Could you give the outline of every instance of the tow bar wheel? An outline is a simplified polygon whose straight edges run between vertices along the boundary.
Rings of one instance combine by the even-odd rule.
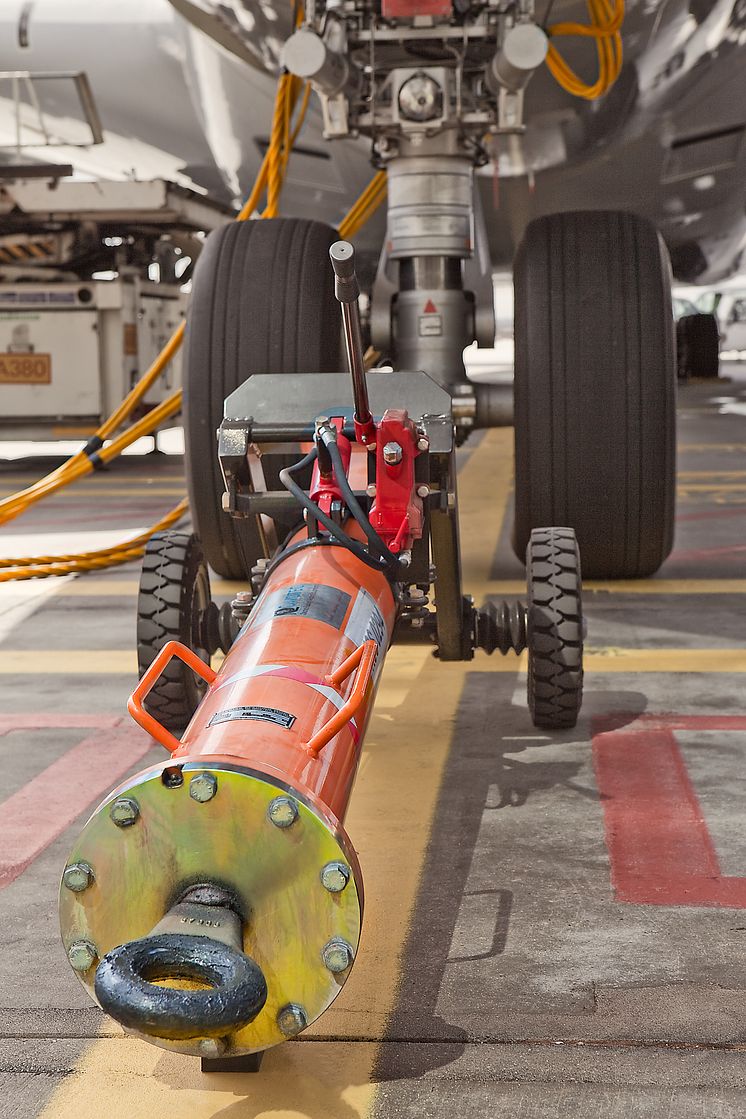
[[[575,533],[570,527],[534,529],[531,535],[526,555],[528,599],[527,618],[528,679],[528,703],[533,722],[538,727],[550,729],[572,728],[576,723],[582,700],[583,674],[583,627],[580,559]]]
[[[194,534],[169,531],[155,534],[148,542],[143,560],[138,599],[137,628],[138,671],[140,679],[167,642],[176,640],[187,646],[209,665],[210,659],[208,628],[212,608],[208,570],[199,540]],[[172,659],[150,692],[145,702],[146,710],[173,734],[181,734],[191,719],[206,690],[206,684],[180,660]]]

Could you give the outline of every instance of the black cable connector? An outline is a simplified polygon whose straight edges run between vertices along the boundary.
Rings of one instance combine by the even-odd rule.
[[[90,460],[95,470],[103,469],[106,465],[97,453],[104,445],[104,441],[97,435],[93,435],[86,443],[82,449],[82,451]]]

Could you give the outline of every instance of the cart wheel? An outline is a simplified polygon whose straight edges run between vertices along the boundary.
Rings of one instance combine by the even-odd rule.
[[[143,560],[138,599],[137,629],[138,670],[140,679],[169,640],[178,640],[209,664],[210,658],[205,639],[212,607],[208,572],[200,542],[194,534],[169,531],[154,534],[148,542]],[[174,657],[149,693],[143,705],[170,733],[181,734],[191,719],[206,690],[206,684],[178,659]]]
[[[266,555],[256,516],[238,522],[222,511],[223,481],[217,457],[216,431],[224,416],[224,400],[253,373],[335,372],[342,367],[339,309],[334,296],[334,274],[329,264],[328,249],[338,236],[333,228],[320,222],[296,218],[229,223],[209,235],[195,271],[189,311],[183,370],[186,473],[192,518],[210,566],[224,578],[245,579],[258,559]],[[266,480],[269,488],[281,489],[276,470]],[[278,521],[278,538],[282,538],[294,525]],[[290,465],[300,456],[290,454],[279,466]]]
[[[635,215],[615,212],[582,212],[550,215],[536,219],[528,227],[515,262],[515,442],[516,463],[514,549],[523,560],[532,529],[557,522],[572,526],[577,534],[586,578],[641,578],[655,572],[670,553],[673,539],[675,484],[675,407],[676,367],[669,264],[663,243],[651,223]]]
[[[576,537],[573,529],[552,527],[532,530],[526,556],[528,596],[527,624],[528,672],[528,703],[534,725],[554,730],[575,726],[582,701],[583,669],[583,630],[580,559]]]
[[[720,339],[717,318],[712,314],[696,314],[681,317],[676,324],[678,377],[685,380],[690,377],[712,379],[718,378],[719,372],[719,353]]]

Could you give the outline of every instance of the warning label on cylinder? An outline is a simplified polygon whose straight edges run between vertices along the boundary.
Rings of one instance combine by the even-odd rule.
[[[388,639],[385,622],[376,602],[366,590],[360,588],[345,628],[345,635],[358,646],[369,640],[374,640],[378,647],[378,654],[374,671],[377,676],[383,664],[382,650],[387,647]]]
[[[269,722],[289,730],[296,720],[296,715],[276,709],[262,706],[243,706],[225,709],[214,714],[207,725],[211,726],[229,721],[244,720],[252,720]]]
[[[269,594],[258,603],[256,611],[249,620],[252,626],[260,625],[274,618],[303,618],[323,622],[337,629],[341,627],[352,597],[342,590],[322,584],[299,584],[283,587]]]

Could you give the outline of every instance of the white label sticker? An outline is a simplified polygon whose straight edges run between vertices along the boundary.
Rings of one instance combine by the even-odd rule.
[[[345,628],[345,634],[357,647],[369,640],[374,640],[378,647],[378,653],[374,673],[376,680],[383,665],[383,653],[388,643],[388,637],[384,619],[373,597],[365,589],[360,589],[357,595]]]
[[[419,335],[422,337],[442,335],[442,319],[441,315],[429,313],[419,317]]]

